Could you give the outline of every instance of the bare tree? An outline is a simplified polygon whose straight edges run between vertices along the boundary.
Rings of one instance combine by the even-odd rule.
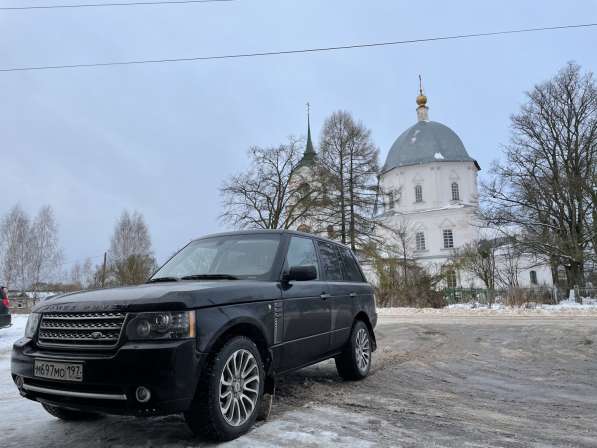
[[[496,254],[498,245],[496,240],[478,240],[466,244],[459,248],[454,250],[452,257],[454,267],[460,268],[467,272],[469,272],[482,281],[487,289],[494,289],[496,284],[497,272]]]
[[[71,267],[70,274],[70,281],[81,289],[85,289],[89,288],[98,287],[99,283],[95,286],[94,275],[94,268],[92,262],[90,258],[86,258],[83,263],[77,262]]]
[[[498,248],[498,268],[496,272],[497,276],[496,283],[505,288],[519,288],[519,276],[522,270],[521,264],[523,255],[519,247],[515,243],[515,241],[508,241]]]
[[[0,241],[2,249],[2,254],[3,268],[2,272],[6,287],[24,290],[28,285],[28,279],[27,277],[30,258],[29,244],[30,232],[30,220],[22,208],[17,203],[2,220],[0,227]]]
[[[142,215],[137,212],[131,214],[125,210],[122,214],[115,227],[111,242],[109,254],[110,262],[110,266],[114,279],[115,284],[120,285],[130,285],[142,283],[146,280],[155,268],[156,262],[152,252],[150,235]]]
[[[595,240],[595,204],[591,194],[595,189],[595,162],[597,158],[597,92],[592,73],[581,74],[579,65],[570,63],[552,79],[537,86],[528,94],[528,103],[522,107],[520,113],[512,116],[512,140],[505,152],[505,161],[494,165],[492,179],[483,185],[484,199],[487,205],[486,217],[492,225],[515,229],[511,235],[525,251],[541,255],[556,269],[559,265],[565,267],[568,290],[583,282],[583,269],[587,254]]]
[[[309,218],[318,190],[311,185],[295,181],[294,174],[302,156],[302,140],[290,137],[288,143],[269,148],[253,147],[248,151],[250,166],[246,172],[233,176],[224,182],[220,190],[223,200],[224,210],[220,218],[238,228],[288,229]]]
[[[28,277],[34,294],[38,289],[41,282],[50,282],[58,271],[63,257],[59,244],[58,235],[58,230],[53,211],[50,206],[44,206],[39,211],[30,228],[30,233],[28,239],[28,250],[29,254],[28,267],[29,272]]]
[[[415,247],[415,229],[406,218],[402,218],[390,225],[383,225],[384,234],[384,238],[381,242],[377,242],[377,245],[380,249],[380,253],[385,254],[386,258],[391,258],[397,260],[397,265],[402,271],[402,282],[401,286],[405,286],[408,276],[408,272],[415,259],[414,253]]]
[[[378,162],[379,151],[372,140],[370,131],[361,123],[355,121],[350,113],[345,111],[337,111],[326,119],[321,135],[319,164],[321,169],[319,175],[326,187],[327,200],[320,209],[320,219],[329,224],[340,226],[339,236],[343,244],[350,243],[352,249],[363,246],[375,236],[375,221],[372,216],[376,201]]]

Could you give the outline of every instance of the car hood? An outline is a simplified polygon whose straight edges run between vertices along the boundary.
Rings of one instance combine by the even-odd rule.
[[[282,296],[279,284],[273,282],[234,280],[219,280],[217,281],[185,281],[166,283],[156,283],[134,286],[76,292],[52,297],[40,302],[33,308],[33,312],[94,311],[136,311],[171,310],[207,307],[257,301],[272,300]]]

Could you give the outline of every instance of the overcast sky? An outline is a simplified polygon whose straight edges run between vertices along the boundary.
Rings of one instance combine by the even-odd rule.
[[[193,237],[226,229],[217,219],[221,209],[218,188],[224,178],[246,167],[246,149],[251,145],[275,145],[290,135],[306,134],[305,102],[312,102],[312,128],[318,140],[321,123],[334,110],[347,109],[370,128],[381,151],[381,163],[398,135],[416,121],[417,75],[422,73],[431,117],[457,131],[468,151],[486,170],[509,138],[509,116],[521,106],[525,90],[550,77],[570,59],[594,71],[597,65],[597,28],[584,29],[323,53],[231,60],[69,70],[0,73],[0,215],[18,202],[32,215],[42,204],[50,204],[56,212],[68,270],[72,262],[90,255],[97,263],[108,246],[115,221],[124,208],[145,214],[159,262]],[[0,68],[141,59],[171,58],[397,40],[518,28],[597,22],[597,1],[512,1],[280,0],[240,0],[228,3],[23,11],[0,11]],[[82,3],[86,0],[0,0],[0,5]]]

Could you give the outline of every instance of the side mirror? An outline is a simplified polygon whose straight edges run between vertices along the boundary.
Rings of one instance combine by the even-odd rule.
[[[291,267],[288,273],[284,276],[284,280],[288,282],[291,281],[306,281],[315,280],[317,277],[317,271],[314,265],[307,265],[305,266],[295,266]]]

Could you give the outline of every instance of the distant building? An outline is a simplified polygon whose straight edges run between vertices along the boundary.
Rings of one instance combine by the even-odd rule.
[[[11,312],[16,314],[21,313],[26,314],[30,313],[34,305],[39,302],[40,299],[35,297],[31,294],[13,291],[9,291],[10,308]]]
[[[409,256],[429,271],[434,272],[444,268],[457,249],[469,243],[488,237],[489,233],[482,226],[478,218],[479,206],[478,173],[481,169],[476,160],[470,156],[459,136],[447,126],[429,119],[428,100],[421,87],[416,99],[417,122],[401,133],[390,149],[379,175],[379,196],[378,218],[384,224],[377,230],[385,241],[391,241],[399,231],[407,234]],[[519,286],[553,285],[550,267],[531,256],[522,254],[517,261],[517,282]],[[317,157],[311,138],[309,118],[307,142],[303,158],[297,168],[295,181],[312,188],[317,181],[313,170]],[[480,280],[466,272],[448,272],[444,286],[453,287],[482,287]],[[302,222],[297,226],[298,230],[313,232],[334,238],[334,228],[316,229],[310,222]],[[503,246],[497,250],[497,263],[503,263],[509,251]]]

